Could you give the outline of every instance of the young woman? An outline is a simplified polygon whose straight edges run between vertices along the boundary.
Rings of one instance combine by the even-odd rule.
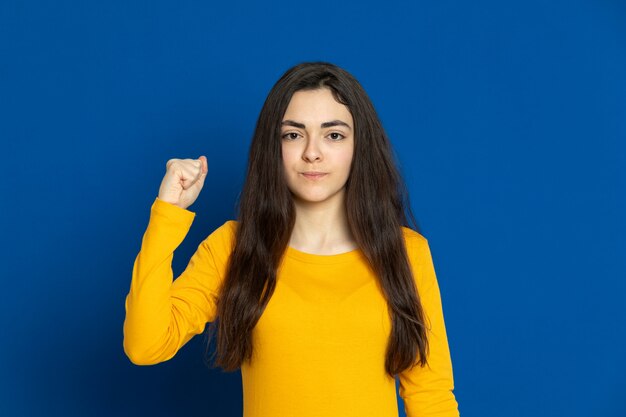
[[[209,322],[210,336],[217,334],[215,365],[227,371],[242,369],[245,417],[348,417],[385,417],[398,415],[395,378],[400,380],[399,390],[408,417],[459,416],[458,405],[453,392],[453,374],[439,289],[427,239],[407,224],[407,216],[412,219],[408,197],[394,161],[391,146],[369,98],[354,76],[329,62],[302,63],[288,70],[271,89],[259,116],[250,149],[246,180],[240,197],[238,219],[227,221],[201,242],[184,272],[174,281],[171,266],[174,251],[184,239],[196,214],[187,209],[196,200],[209,170],[206,157],[169,160],[133,270],[131,285],[125,302],[124,351],[136,365],[154,364],[171,359],[193,336],[202,333]]]

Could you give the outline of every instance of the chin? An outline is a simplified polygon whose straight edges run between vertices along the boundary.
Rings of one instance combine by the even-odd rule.
[[[319,203],[323,202],[329,199],[327,198],[329,197],[320,197],[308,196],[294,195],[294,199],[298,202],[310,204]]]
[[[338,197],[338,191],[332,193],[316,194],[309,194],[291,193],[298,202],[307,203],[311,204],[312,203],[321,203]]]

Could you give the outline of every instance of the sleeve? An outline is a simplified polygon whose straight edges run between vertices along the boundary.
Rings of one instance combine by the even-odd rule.
[[[458,405],[453,391],[454,387],[453,372],[445,325],[441,298],[428,241],[421,234],[413,240],[410,257],[414,258],[416,281],[421,302],[426,316],[429,340],[428,364],[424,367],[417,365],[400,373],[399,378],[400,384],[399,393],[404,403],[405,412],[408,417],[459,417]]]
[[[180,245],[188,232],[195,217],[195,213],[163,201],[157,197],[152,205],[149,223],[143,237],[140,251],[135,259],[129,293],[124,300],[126,313],[123,329],[124,338],[123,343],[124,351],[133,364],[140,365],[150,365],[169,360],[195,335],[204,332],[206,323],[214,320],[217,294],[223,277],[227,259],[224,245],[227,240],[224,236],[228,231],[227,222],[200,243],[183,273],[174,281],[171,266],[175,249]]]

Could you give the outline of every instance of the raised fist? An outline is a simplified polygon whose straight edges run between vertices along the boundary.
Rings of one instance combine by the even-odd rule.
[[[197,198],[203,186],[208,170],[208,164],[206,156],[201,156],[197,159],[180,159],[174,158],[167,161],[166,166],[166,172],[159,189],[158,198],[164,201],[186,209],[193,204]]]

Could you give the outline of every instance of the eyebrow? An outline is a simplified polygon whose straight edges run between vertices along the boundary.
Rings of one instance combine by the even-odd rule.
[[[340,120],[332,120],[334,121],[325,122],[320,125],[322,129],[323,128],[331,127],[336,126],[344,126],[348,128],[348,130],[352,128],[346,123]],[[285,120],[281,122],[281,125],[286,125],[304,129],[306,128],[304,124],[296,122],[292,120]]]

